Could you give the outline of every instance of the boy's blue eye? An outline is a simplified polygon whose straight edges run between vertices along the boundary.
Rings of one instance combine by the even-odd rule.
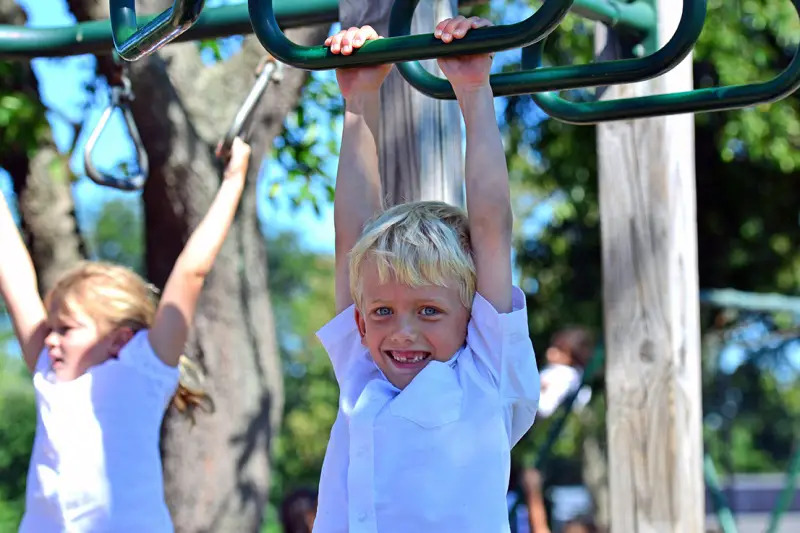
[[[424,316],[434,316],[438,314],[439,313],[438,309],[435,308],[430,306],[426,306],[422,308],[421,313]]]
[[[391,310],[387,307],[380,307],[376,309],[375,308],[374,313],[378,316],[387,316],[391,314]]]

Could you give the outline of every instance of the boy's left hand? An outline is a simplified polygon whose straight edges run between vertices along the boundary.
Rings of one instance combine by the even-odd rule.
[[[239,179],[244,180],[247,173],[251,151],[251,147],[240,138],[236,136],[231,147],[230,156],[224,170],[223,179]],[[217,156],[219,156],[221,146],[217,146]]]
[[[444,74],[453,86],[455,90],[481,87],[488,84],[492,60],[492,54],[477,54],[461,56],[438,58],[438,64]],[[465,18],[461,15],[441,21],[435,28],[434,36],[447,44],[455,39],[461,39],[472,29],[491,26],[491,21],[478,17]]]

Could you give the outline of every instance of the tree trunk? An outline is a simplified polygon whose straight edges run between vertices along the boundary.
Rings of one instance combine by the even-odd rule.
[[[61,273],[83,257],[84,246],[77,227],[70,187],[73,179],[67,156],[58,153],[48,126],[44,137],[33,156],[29,156],[26,146],[18,146],[0,154],[0,166],[9,172],[18,201],[23,235],[37,270],[40,290],[44,293]],[[21,63],[21,72],[18,80],[6,80],[13,85],[9,89],[27,94],[34,101],[38,102],[38,83],[28,60]],[[0,24],[24,25],[26,19],[24,11],[12,0],[0,0]]]
[[[247,188],[236,221],[204,287],[186,353],[200,362],[208,376],[216,410],[213,415],[199,414],[195,425],[170,410],[165,420],[162,441],[167,499],[177,531],[258,531],[268,496],[270,440],[282,413],[282,382],[267,283],[265,244],[256,219],[256,180],[264,154],[269,152],[273,138],[281,131],[285,115],[297,105],[301,88],[307,75],[304,71],[288,70],[280,87],[267,90],[256,118],[250,141],[253,148]],[[161,288],[192,229],[200,222],[219,184],[220,170],[212,152],[253,82],[253,70],[265,51],[255,39],[247,37],[240,52],[225,62],[204,66],[196,43],[172,44],[157,54],[129,64],[129,73],[136,98],[131,107],[150,159],[150,174],[144,190],[147,267],[149,279]],[[70,0],[70,4],[78,20],[107,17],[107,1]],[[289,31],[290,38],[301,44],[320,44],[329,30],[325,26]],[[163,2],[136,2],[142,13],[163,10]]]
[[[379,147],[381,177],[386,205],[419,200],[439,200],[463,207],[464,168],[461,148],[461,115],[457,102],[435,100],[420,93],[407,84],[397,70],[393,69],[381,88],[381,119]],[[392,0],[340,0],[340,18],[343,28],[371,24],[380,35],[388,36],[388,24]],[[457,2],[453,0],[421,0],[412,21],[412,33],[431,33],[438,22],[457,13]],[[422,62],[434,74],[442,75],[434,60]]]

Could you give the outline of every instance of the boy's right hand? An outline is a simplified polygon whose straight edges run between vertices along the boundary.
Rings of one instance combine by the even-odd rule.
[[[337,80],[342,94],[345,100],[358,93],[377,91],[392,68],[392,64],[383,64],[375,66],[343,68],[337,69]],[[365,42],[382,38],[371,26],[366,25],[359,28],[355,27],[340,31],[334,35],[327,38],[324,44],[329,47],[333,54],[351,55],[355,49],[360,48]]]

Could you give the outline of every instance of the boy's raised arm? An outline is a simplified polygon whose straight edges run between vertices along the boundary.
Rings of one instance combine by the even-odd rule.
[[[36,274],[32,261],[17,229],[3,195],[0,193],[0,247],[4,252],[4,257],[0,262],[0,291],[7,307],[15,333],[22,350],[24,359],[29,370],[33,373],[38,356],[44,346],[44,341],[48,331],[44,306],[38,292]]]
[[[504,149],[495,115],[493,95],[488,81],[492,59],[490,55],[476,55],[440,59],[438,64],[453,86],[464,117],[466,129],[466,194],[470,234],[477,274],[477,290],[501,314],[512,310],[511,247],[512,214],[510,201],[509,182]],[[433,34],[445,42],[461,38],[471,29],[491,25],[487,20],[474,17],[467,19],[461,16],[441,22]]]
[[[336,269],[335,293],[337,313],[347,308],[352,302],[349,285],[349,253],[360,236],[365,223],[382,209],[382,194],[379,171],[378,150],[378,135],[380,104],[379,89],[392,65],[381,65],[374,67],[343,69],[337,70],[337,78],[345,103],[345,109],[341,148],[337,173],[334,209]],[[347,55],[367,41],[380,38],[370,26],[359,28],[350,28],[328,38],[325,43],[335,53]]]

